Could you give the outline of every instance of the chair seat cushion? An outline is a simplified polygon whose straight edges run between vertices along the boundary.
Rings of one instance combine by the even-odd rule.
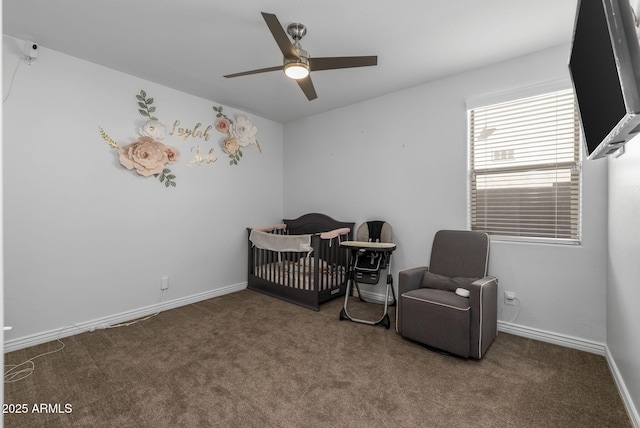
[[[419,301],[426,303],[438,305],[462,311],[470,311],[469,298],[460,296],[454,292],[437,289],[425,288],[420,288],[403,293],[402,297]]]
[[[421,283],[421,287],[450,291],[454,291],[458,288],[464,288],[468,289],[470,284],[479,278],[451,277],[433,273],[429,271],[425,271]]]
[[[409,291],[402,294],[400,298],[401,304],[398,320],[401,326],[401,334],[405,337],[433,347],[441,349],[451,353],[465,357],[469,357],[470,335],[470,311],[469,298],[459,296],[454,292],[442,290],[422,288]]]

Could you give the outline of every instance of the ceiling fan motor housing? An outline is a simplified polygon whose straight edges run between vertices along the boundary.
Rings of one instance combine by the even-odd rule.
[[[289,59],[288,61],[286,57],[284,60],[284,64],[286,64],[293,61],[294,62],[301,62],[307,65],[309,63],[308,59],[310,56],[308,52],[300,47],[299,45],[297,46],[294,45],[296,51],[299,57],[300,61],[297,61],[297,59]]]

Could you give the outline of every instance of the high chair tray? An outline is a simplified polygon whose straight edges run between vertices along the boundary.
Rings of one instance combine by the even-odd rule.
[[[369,242],[363,241],[341,241],[340,245],[347,248],[356,249],[360,249],[378,251],[394,251],[396,248],[396,244],[392,243]]]

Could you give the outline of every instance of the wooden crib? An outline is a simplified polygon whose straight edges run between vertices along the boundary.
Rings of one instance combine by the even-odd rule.
[[[292,220],[285,220],[279,225],[257,228],[249,228],[248,253],[248,288],[317,311],[323,302],[345,295],[349,262],[349,253],[340,246],[340,242],[352,239],[354,223],[337,221],[326,215],[318,213],[311,213]]]

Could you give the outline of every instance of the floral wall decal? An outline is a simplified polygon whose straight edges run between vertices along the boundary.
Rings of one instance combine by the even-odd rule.
[[[175,163],[179,155],[176,150],[148,136],[140,136],[135,142],[119,149],[119,159],[121,164],[126,168],[130,170],[135,169],[138,174],[147,177],[153,175],[157,175],[163,172],[165,164],[170,163]]]
[[[167,187],[176,187],[176,182],[174,181],[176,177],[167,166],[178,162],[180,155],[179,149],[162,143],[165,133],[164,127],[153,114],[156,110],[153,104],[153,98],[147,98],[146,91],[142,90],[136,97],[138,101],[139,113],[148,119],[144,126],[139,130],[139,135],[136,141],[123,147],[119,146],[101,127],[100,134],[110,147],[118,150],[120,164],[129,170],[134,170],[140,175],[145,177],[154,176]]]
[[[261,153],[261,148],[256,138],[257,131],[257,127],[253,124],[249,118],[242,116],[238,117],[235,122],[222,112],[223,108],[220,106],[212,108],[216,113],[217,120],[215,126],[218,131],[227,135],[222,143],[222,149],[230,158],[230,165],[237,165],[243,155],[242,148],[246,147],[250,145],[255,145]]]
[[[208,142],[210,137],[209,131],[214,128],[218,131],[226,135],[220,144],[224,153],[229,155],[229,165],[238,165],[243,155],[243,150],[250,145],[255,145],[259,152],[263,152],[256,137],[258,130],[252,121],[246,116],[239,116],[234,120],[228,117],[223,111],[223,106],[213,107],[216,114],[216,120],[215,125],[209,125],[198,122],[191,127],[184,127],[177,118],[173,123],[173,128],[167,133],[164,126],[155,115],[154,97],[149,97],[143,89],[136,97],[139,114],[146,118],[146,122],[138,131],[138,136],[129,144],[121,146],[100,127],[99,134],[109,147],[117,150],[119,162],[123,167],[144,177],[154,176],[167,187],[176,187],[176,176],[169,167],[179,161],[181,154],[177,148],[164,143],[165,136],[181,138],[182,142],[191,139],[199,139],[204,143]],[[218,160],[213,148],[202,147],[195,144],[191,149],[192,157],[186,165],[190,167],[212,164]]]

